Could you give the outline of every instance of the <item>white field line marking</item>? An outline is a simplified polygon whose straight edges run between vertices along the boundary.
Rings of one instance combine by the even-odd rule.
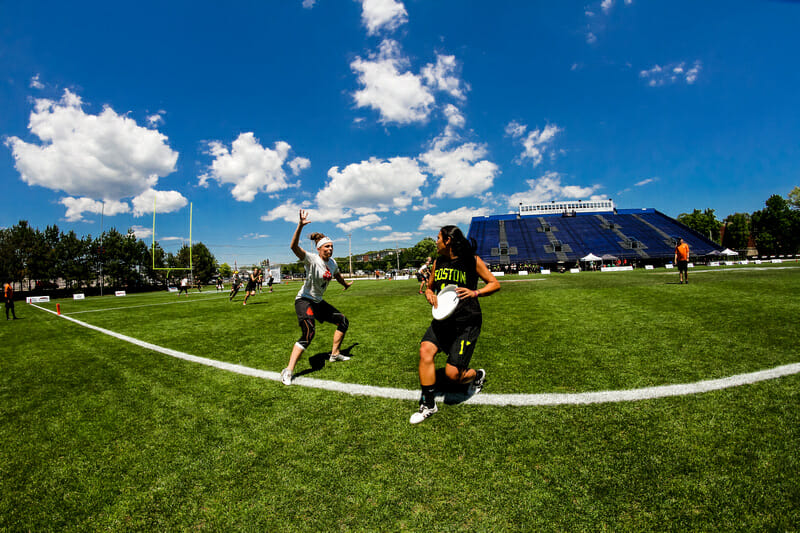
[[[689,273],[730,273],[746,271],[775,270],[796,269],[799,267],[785,266],[780,267],[751,267],[729,268],[720,267],[713,269],[698,270],[692,269]],[[674,268],[673,272],[658,272],[657,275],[676,275],[678,270]]]
[[[703,393],[760,382],[800,373],[800,362],[760,371],[685,384],[668,385],[626,390],[573,393],[516,394],[499,394],[483,393],[467,399],[463,403],[498,406],[526,406],[571,405],[622,402],[644,400]],[[29,304],[37,308],[82,326],[147,349],[176,358],[248,376],[277,381],[281,379],[279,372],[262,370],[200,357],[163,347],[80,321],[34,304]],[[319,389],[350,394],[404,400],[418,400],[420,391],[337,382],[310,378],[300,377],[293,380],[293,384]]]
[[[221,299],[223,297],[229,297],[226,295],[222,296],[218,296],[205,296],[198,298],[197,297],[184,300],[146,304],[133,305],[129,306],[96,309],[77,311],[66,313],[62,312],[62,315],[72,315],[76,314],[100,312],[115,310],[122,310],[134,308],[143,307],[166,305],[190,303],[194,301],[201,300]]]

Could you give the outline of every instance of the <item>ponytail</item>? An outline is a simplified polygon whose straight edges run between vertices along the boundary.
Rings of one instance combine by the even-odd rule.
[[[473,267],[476,262],[475,257],[477,246],[475,239],[467,239],[461,230],[456,225],[449,225],[441,228],[442,240],[451,239],[451,247],[453,254],[466,262]]]

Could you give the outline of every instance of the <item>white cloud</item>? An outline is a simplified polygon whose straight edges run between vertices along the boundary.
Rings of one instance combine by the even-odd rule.
[[[299,219],[299,213],[300,209],[308,212],[308,220],[312,223],[338,221],[352,217],[352,211],[336,207],[319,209],[311,207],[311,202],[305,201],[298,204],[291,200],[274,208],[264,215],[259,218],[265,222],[280,220],[296,224]]]
[[[339,223],[336,225],[346,233],[350,232],[354,229],[363,228],[376,224],[382,220],[377,214],[369,214],[359,217],[358,219],[348,222]]]
[[[411,241],[413,237],[413,233],[409,232],[394,232],[382,237],[375,237],[370,240],[378,242],[393,242],[398,243]]]
[[[670,85],[683,82],[690,85],[695,83],[703,66],[700,60],[696,60],[691,67],[687,68],[686,62],[674,63],[667,64],[663,67],[657,64],[649,69],[640,71],[639,75],[642,79],[646,80],[648,85],[652,87],[658,87],[666,85]]]
[[[101,214],[108,216],[112,216],[130,211],[130,207],[126,202],[112,201],[99,201],[85,197],[78,198],[70,197],[64,197],[58,202],[67,208],[65,216],[66,220],[70,222],[83,221],[83,213]]]
[[[382,226],[365,227],[365,230],[370,231],[392,231],[392,227],[389,225],[380,225]]]
[[[311,163],[309,159],[301,157],[297,157],[288,163],[291,169],[294,176],[298,176],[302,170],[304,170],[310,167]]]
[[[163,115],[166,112],[162,111],[158,111],[160,112],[153,114],[146,117],[148,124],[152,127],[156,127],[160,124],[164,123]]]
[[[574,185],[562,185],[561,180],[561,176],[556,172],[549,172],[537,179],[526,180],[529,190],[508,196],[508,206],[512,208],[518,207],[520,203],[538,203],[571,199],[582,199],[590,197],[595,191],[601,188],[600,184],[587,187],[583,187]]]
[[[158,191],[150,189],[132,199],[134,217],[138,217],[147,214],[153,214],[154,199],[157,213],[170,213],[180,210],[188,204],[188,200],[177,191]]]
[[[521,165],[527,158],[532,161],[534,167],[538,166],[543,160],[543,152],[546,146],[552,142],[555,135],[562,131],[557,125],[548,125],[542,130],[537,129],[526,134],[527,126],[513,121],[506,126],[505,133],[516,139],[520,139],[524,149],[517,162]]]
[[[602,10],[607,13],[611,8],[613,5],[613,0],[602,0],[601,5]]]
[[[361,0],[362,4],[362,22],[367,29],[368,35],[375,35],[382,30],[388,31],[392,31],[396,29],[407,22],[407,12],[402,2],[398,2],[394,0]]]
[[[478,216],[486,216],[490,214],[489,208],[476,208],[462,207],[452,211],[433,214],[426,214],[423,218],[418,229],[423,231],[430,230],[438,232],[443,226],[450,225],[469,225],[473,217]]]
[[[159,178],[174,172],[178,154],[167,146],[167,137],[154,130],[138,126],[134,120],[117,114],[112,108],[106,106],[98,116],[83,112],[81,98],[66,89],[60,101],[37,99],[29,121],[29,130],[41,140],[41,144],[28,143],[17,137],[9,137],[4,143],[12,149],[16,167],[25,183],[63,191],[70,195],[115,201],[140,194],[156,185]]]
[[[46,86],[40,81],[40,76],[41,75],[37,74],[36,75],[32,77],[29,86],[31,88],[38,89],[42,89]]]
[[[437,64],[429,64],[424,67],[422,71],[422,75],[427,85],[436,90],[440,90],[449,94],[456,99],[463,100],[466,98],[465,92],[469,87],[464,86],[459,78],[453,74],[457,69],[457,64],[455,56],[437,54]]]
[[[598,39],[595,33],[590,31],[586,33],[586,40],[587,44],[592,44],[596,43]]]
[[[338,167],[333,167],[327,172],[330,180],[316,196],[317,205],[331,208],[352,209],[361,214],[393,210],[406,210],[414,199],[422,194],[420,188],[426,183],[426,176],[422,173],[416,160],[403,157],[399,157],[383,160],[374,157],[366,161],[350,164],[340,172]]]
[[[135,225],[130,228],[133,233],[137,239],[142,240],[146,239],[151,238],[153,234],[152,229],[144,226],[139,225]]]
[[[488,154],[485,146],[474,143],[465,143],[453,148],[449,147],[449,139],[442,142],[435,142],[433,147],[428,152],[421,154],[419,158],[431,173],[441,178],[434,196],[438,198],[445,197],[463,198],[479,194],[491,188],[494,178],[499,174],[499,167],[494,163],[483,158]]]
[[[209,154],[215,158],[209,168],[209,173],[200,177],[200,185],[205,187],[210,179],[226,184],[233,184],[232,195],[238,201],[251,202],[259,192],[272,193],[291,187],[283,167],[292,146],[282,141],[275,142],[275,149],[263,148],[252,132],[247,132],[239,135],[232,145],[230,150],[219,141],[208,142]]]
[[[431,92],[422,82],[420,77],[408,71],[400,72],[407,67],[408,60],[402,56],[397,42],[392,40],[383,40],[378,55],[372,54],[368,60],[358,57],[351,64],[351,68],[358,76],[358,81],[364,87],[352,94],[358,108],[366,107],[374,109],[380,113],[380,122],[405,124],[427,120],[435,100]]]
[[[659,177],[655,177],[653,178],[648,178],[640,181],[634,184],[638,187],[642,186],[659,181]]]
[[[302,5],[303,8],[308,9],[312,9],[314,6],[317,0],[303,0]]]

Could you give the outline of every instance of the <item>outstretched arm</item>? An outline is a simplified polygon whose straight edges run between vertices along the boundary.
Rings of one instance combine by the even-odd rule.
[[[353,284],[352,282],[348,283],[343,277],[340,272],[337,271],[334,277],[344,288],[344,290],[347,290]]]
[[[305,259],[306,255],[306,251],[300,247],[299,242],[300,237],[303,227],[309,223],[307,211],[300,210],[299,215],[299,221],[291,242],[290,247],[293,252],[301,261]]]

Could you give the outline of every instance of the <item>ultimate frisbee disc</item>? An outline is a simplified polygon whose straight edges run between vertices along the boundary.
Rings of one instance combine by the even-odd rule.
[[[451,284],[443,288],[437,295],[437,306],[432,308],[432,315],[435,320],[443,320],[452,315],[459,303],[459,299],[456,290],[457,286]]]

